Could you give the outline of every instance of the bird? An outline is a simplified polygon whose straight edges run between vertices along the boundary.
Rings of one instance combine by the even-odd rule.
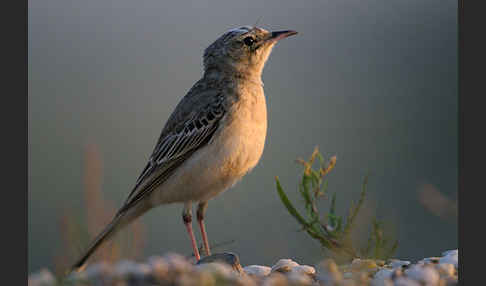
[[[205,49],[203,55],[203,76],[189,90],[176,106],[166,122],[145,167],[139,176],[126,199],[109,224],[96,236],[87,249],[73,265],[71,271],[81,271],[86,265],[88,259],[96,249],[120,230],[151,209],[166,204],[179,203],[183,204],[182,219],[188,234],[196,261],[201,260],[192,226],[192,204],[197,202],[197,218],[203,241],[205,255],[211,255],[204,219],[209,200],[234,186],[239,180],[255,167],[262,156],[267,132],[267,110],[262,79],[263,68],[275,44],[281,40],[298,33],[292,30],[270,31],[254,26],[243,26],[226,31]]]

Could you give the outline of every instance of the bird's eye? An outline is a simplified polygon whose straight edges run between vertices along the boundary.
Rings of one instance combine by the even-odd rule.
[[[252,46],[254,44],[255,40],[251,37],[246,37],[243,41],[245,45],[250,46]]]

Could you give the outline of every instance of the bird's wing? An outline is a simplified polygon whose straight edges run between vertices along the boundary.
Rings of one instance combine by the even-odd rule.
[[[150,158],[146,166],[137,180],[135,186],[129,195],[124,204],[118,213],[122,213],[130,208],[151,192],[168,178],[174,171],[179,166],[197,150],[208,143],[219,126],[220,120],[224,117],[225,111],[221,94],[212,92],[208,94],[198,95],[191,95],[191,92],[183,98],[183,99],[176,108],[165,126]],[[201,101],[201,96],[205,97]]]

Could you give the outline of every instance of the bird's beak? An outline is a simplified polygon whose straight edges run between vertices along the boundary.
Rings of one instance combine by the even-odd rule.
[[[286,30],[282,31],[277,31],[271,32],[271,34],[268,40],[269,41],[276,42],[280,40],[288,37],[297,34],[297,32],[292,30]]]

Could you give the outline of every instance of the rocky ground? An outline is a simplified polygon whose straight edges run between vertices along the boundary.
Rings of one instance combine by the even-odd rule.
[[[195,265],[189,262],[185,257],[175,254],[168,254],[161,257],[157,256],[151,257],[144,263],[137,263],[130,261],[121,261],[113,265],[105,263],[98,263],[88,266],[83,272],[72,274],[62,281],[56,281],[52,273],[45,269],[31,275],[28,280],[28,286],[49,285],[182,285],[239,285],[243,286],[272,285],[344,285],[348,286],[357,285],[399,285],[403,286],[428,285],[458,285],[458,250],[451,250],[443,253],[441,257],[435,257],[425,258],[415,263],[394,259],[387,261],[364,260],[356,259],[350,264],[339,266],[329,259],[322,262],[315,266],[301,265],[290,259],[281,259],[272,266],[250,265],[242,267],[237,256],[231,253],[216,254],[202,259],[199,263]]]

